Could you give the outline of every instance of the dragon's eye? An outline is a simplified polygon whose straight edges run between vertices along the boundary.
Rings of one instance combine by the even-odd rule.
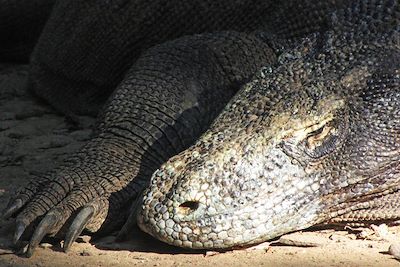
[[[308,149],[315,149],[323,144],[324,140],[330,136],[330,135],[335,133],[335,127],[334,129],[330,122],[326,123],[326,124],[314,131],[309,133],[306,138],[306,145]]]
[[[348,132],[348,115],[346,110],[341,109],[336,112],[329,118],[324,119],[309,126],[295,131],[283,139],[278,145],[283,148],[284,152],[294,158],[298,159],[299,161],[319,159],[335,151],[340,147]]]
[[[302,148],[305,153],[312,158],[319,158],[330,153],[335,150],[342,139],[346,131],[346,126],[347,124],[344,117],[337,117],[337,118],[327,122],[315,130],[309,132],[304,140],[299,144]]]

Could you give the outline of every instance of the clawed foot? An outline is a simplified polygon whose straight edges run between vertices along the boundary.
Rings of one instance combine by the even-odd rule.
[[[7,219],[15,215],[15,231],[13,239],[15,244],[19,242],[24,233],[30,236],[28,247],[26,252],[26,256],[30,257],[39,244],[46,235],[55,236],[64,236],[64,241],[63,250],[68,251],[73,243],[85,228],[94,231],[98,230],[107,219],[109,207],[109,202],[106,192],[99,190],[100,187],[89,181],[78,181],[68,176],[58,176],[66,178],[58,178],[53,180],[47,179],[32,182],[15,196],[9,203],[3,214],[3,218]],[[38,222],[37,226],[30,230],[30,225]]]

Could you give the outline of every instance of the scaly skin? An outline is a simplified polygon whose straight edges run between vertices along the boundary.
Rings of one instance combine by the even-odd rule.
[[[262,0],[214,1],[195,1],[189,4],[178,1],[112,1],[57,1],[32,56],[30,75],[31,89],[59,110],[72,117],[77,113],[96,113],[109,95],[108,101],[100,113],[95,135],[87,145],[56,170],[34,179],[13,198],[4,213],[4,217],[16,216],[15,242],[24,234],[29,238],[28,257],[46,234],[65,238],[64,249],[68,249],[83,229],[102,234],[120,227],[128,215],[128,207],[136,200],[143,205],[132,213],[122,232],[126,233],[138,214],[139,225],[143,230],[168,243],[190,248],[229,248],[257,243],[287,232],[330,220],[355,221],[391,220],[398,217],[398,108],[399,9],[397,1],[355,1],[352,9],[345,8],[345,1],[335,0],[317,1],[288,1],[280,4]],[[172,156],[178,154],[156,171],[143,199],[138,194],[148,186],[151,174]],[[180,154],[204,133],[223,108],[223,112],[195,145]],[[224,107],[241,86],[249,81],[247,85]],[[193,16],[193,4],[202,16]],[[182,35],[204,33],[170,40]],[[385,201],[391,201],[389,208],[384,206]]]
[[[400,80],[399,3],[394,1],[382,1],[382,6],[373,1],[364,1],[347,10],[337,13],[332,22],[332,31],[309,37],[294,50],[284,53],[276,66],[263,69],[254,80],[242,88],[213,123],[209,130],[190,148],[172,158],[154,173],[139,210],[138,223],[141,229],[161,240],[177,246],[199,249],[231,248],[256,244],[289,232],[302,229],[325,222],[394,220],[399,218],[400,174]]]

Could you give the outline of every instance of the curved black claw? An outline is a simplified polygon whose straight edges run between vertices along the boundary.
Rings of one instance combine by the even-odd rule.
[[[70,226],[66,235],[63,247],[64,252],[66,252],[69,250],[73,243],[83,230],[89,221],[92,217],[94,215],[95,211],[94,207],[90,206],[86,206],[80,211]]]
[[[48,213],[41,221],[38,226],[35,230],[29,244],[26,254],[27,258],[32,256],[34,251],[37,247],[45,235],[52,231],[53,228],[56,224],[58,220],[58,216],[56,214],[52,213]]]
[[[10,202],[7,207],[4,211],[2,217],[3,219],[7,219],[9,218],[20,209],[22,208],[24,204],[22,200],[21,199],[17,199],[15,200]]]
[[[27,224],[22,221],[18,221],[17,219],[16,224],[16,226],[13,239],[13,243],[16,244],[19,240],[22,235],[26,229],[27,228]]]

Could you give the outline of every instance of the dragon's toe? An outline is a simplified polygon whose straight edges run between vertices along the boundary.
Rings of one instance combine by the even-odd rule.
[[[91,205],[87,205],[81,210],[79,212],[73,221],[68,230],[66,234],[64,243],[63,248],[66,253],[69,250],[73,243],[81,233],[95,213],[95,208]]]
[[[26,256],[30,257],[45,236],[57,236],[58,238],[65,239],[64,246],[65,252],[70,248],[72,244],[85,228],[95,231],[99,229],[109,215],[108,210],[109,203],[106,191],[96,190],[94,181],[86,180],[83,182],[71,182],[68,187],[60,179],[56,179],[49,182],[42,191],[36,190],[37,194],[33,194],[29,197],[24,193],[19,193],[9,204],[3,214],[4,219],[12,216],[16,216],[16,226],[13,240],[16,245],[22,239],[28,239],[29,243]],[[28,192],[26,188],[19,192]]]
[[[9,218],[24,206],[24,202],[22,199],[18,198],[16,199],[12,199],[7,206],[3,213],[2,217],[3,219],[7,219]]]
[[[30,183],[23,188],[17,193],[15,197],[11,198],[7,206],[3,212],[2,213],[2,218],[4,219],[8,219],[19,212],[20,212],[23,207],[40,191],[40,188],[42,188],[44,184],[49,183],[50,178],[48,177],[50,176],[44,176],[42,177],[36,177],[30,181]]]
[[[50,211],[40,222],[39,224],[34,231],[34,232],[30,240],[26,255],[28,257],[32,256],[34,251],[39,244],[42,240],[45,235],[53,231],[59,220],[62,219],[62,214],[54,211]]]

